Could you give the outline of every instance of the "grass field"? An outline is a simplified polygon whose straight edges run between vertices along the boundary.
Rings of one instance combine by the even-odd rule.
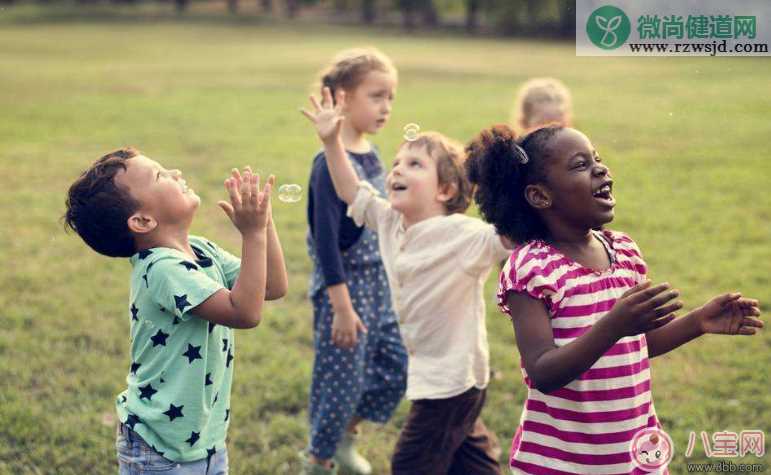
[[[247,165],[276,174],[280,183],[307,183],[310,160],[319,145],[309,124],[296,110],[304,105],[316,72],[337,50],[356,45],[376,45],[390,55],[400,69],[399,89],[392,120],[375,140],[389,164],[405,123],[414,122],[467,142],[481,127],[508,119],[515,88],[530,76],[559,76],[574,92],[577,124],[592,140],[615,174],[618,204],[613,227],[630,233],[642,247],[655,281],[667,280],[680,289],[689,308],[718,293],[735,289],[762,300],[765,312],[769,301],[771,137],[771,62],[766,58],[577,58],[572,43],[404,35],[398,31],[372,31],[307,24],[272,26],[261,20],[155,18],[38,16],[36,7],[0,10],[0,260],[7,268],[0,276],[0,474],[115,474],[114,428],[102,420],[113,411],[114,396],[123,389],[128,366],[127,261],[106,259],[87,249],[76,236],[63,234],[59,219],[68,185],[88,163],[115,147],[132,144],[164,164],[180,168],[204,201],[191,231],[208,236],[233,251],[239,250],[238,234],[214,203],[225,196],[221,183],[230,167]],[[307,398],[312,358],[311,309],[305,295],[310,265],[304,247],[306,202],[287,204],[275,201],[274,214],[287,258],[291,289],[284,300],[271,304],[263,324],[256,330],[239,332],[229,445],[232,474],[281,474],[297,472],[296,452],[305,444]],[[690,431],[771,429],[771,332],[752,337],[705,337],[653,362],[656,411],[675,443],[674,474],[686,473],[684,453]],[[518,422],[524,395],[512,329],[493,304],[494,278],[488,281],[488,324],[494,373],[484,418],[500,437],[505,453]],[[366,426],[364,451],[379,473],[387,473],[389,457],[408,406],[404,401],[394,419],[383,428]],[[749,456],[732,461],[769,464],[770,459]],[[689,461],[707,461],[700,444]]]

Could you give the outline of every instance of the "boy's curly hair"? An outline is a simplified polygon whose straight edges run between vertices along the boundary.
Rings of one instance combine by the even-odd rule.
[[[466,149],[467,154],[466,167],[468,178],[475,187],[474,198],[484,219],[495,226],[498,233],[518,243],[539,239],[548,239],[549,235],[548,229],[536,210],[530,206],[525,197],[525,189],[528,184],[542,183],[546,180],[545,167],[548,156],[548,145],[551,139],[565,127],[554,125],[534,130],[520,141],[516,140],[515,133],[508,125],[497,125],[482,131],[470,142]]]
[[[129,147],[116,150],[101,157],[90,167],[70,186],[66,202],[66,211],[63,218],[66,227],[76,232],[86,244],[99,253],[111,257],[129,257],[135,253],[135,244],[134,237],[128,227],[127,220],[141,206],[127,191],[115,183],[114,178],[119,171],[127,169],[126,161],[141,154],[138,150]]]
[[[430,131],[420,133],[415,140],[403,142],[400,148],[404,147],[413,148],[425,147],[427,153],[436,163],[439,186],[450,186],[455,188],[455,194],[445,204],[445,208],[448,214],[459,213],[464,213],[470,205],[472,197],[472,186],[467,177],[464,165],[466,158],[463,145],[437,132]]]

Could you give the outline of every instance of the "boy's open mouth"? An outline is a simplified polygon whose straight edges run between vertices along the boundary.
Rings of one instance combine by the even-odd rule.
[[[393,183],[391,186],[391,190],[394,191],[403,191],[407,189],[406,185],[399,183]]]

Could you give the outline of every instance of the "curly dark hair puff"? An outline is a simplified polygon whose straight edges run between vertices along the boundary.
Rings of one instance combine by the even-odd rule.
[[[518,142],[514,131],[508,125],[497,125],[481,131],[466,147],[467,157],[465,164],[469,179],[475,187],[474,198],[484,219],[495,226],[498,233],[518,243],[539,239],[548,239],[549,231],[538,213],[526,200],[524,191],[527,185],[544,181],[548,142],[563,127],[559,126],[544,127],[529,134]]]

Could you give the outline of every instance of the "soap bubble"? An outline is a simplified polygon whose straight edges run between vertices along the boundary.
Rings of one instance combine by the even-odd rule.
[[[299,202],[302,198],[302,187],[297,184],[284,184],[279,187],[279,200],[286,203],[292,203]]]
[[[404,134],[404,139],[411,142],[417,140],[418,136],[420,132],[420,128],[418,124],[413,123],[409,123],[403,128]]]

